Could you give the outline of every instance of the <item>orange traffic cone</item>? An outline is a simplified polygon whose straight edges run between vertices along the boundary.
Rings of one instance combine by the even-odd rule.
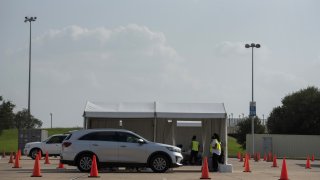
[[[2,159],[3,158],[5,158],[5,150],[3,149]]]
[[[98,175],[98,170],[97,166],[96,157],[94,154],[93,157],[92,164],[90,174],[88,177],[101,177],[99,176]]]
[[[37,155],[35,161],[33,172],[34,173],[30,176],[33,177],[42,177],[40,169],[39,155]]]
[[[237,157],[240,161],[241,156],[240,152],[237,153]]]
[[[59,164],[57,168],[55,169],[67,169],[65,168],[64,168],[64,164],[60,162],[59,163]]]
[[[40,149],[38,152],[39,160],[43,159],[42,158],[42,153]]]
[[[13,163],[13,155],[11,151],[9,162],[7,163]]]
[[[46,151],[45,162],[44,164],[50,164],[49,160],[48,151]]]
[[[272,153],[270,151],[267,159],[267,162],[271,162],[272,160]]]
[[[211,179],[209,176],[209,172],[207,160],[207,157],[204,157],[203,162],[202,170],[202,174],[200,178],[201,179]]]
[[[258,157],[258,161],[260,161],[260,152],[258,152],[257,157],[258,155],[257,159]]]
[[[16,153],[16,156],[14,166],[11,168],[21,168],[19,161],[20,160],[19,153]]]
[[[18,149],[19,160],[21,160],[21,151],[22,150]]]
[[[287,170],[285,158],[284,156],[282,164],[282,168],[280,178],[279,180],[289,180]]]
[[[267,161],[267,157],[265,152],[264,155],[263,161]]]
[[[245,162],[244,171],[242,172],[251,172],[250,169],[249,163],[249,159],[247,156]]]
[[[242,154],[240,154],[240,158],[239,162],[243,162],[243,158]]]
[[[243,168],[244,166],[245,168],[246,162],[248,159],[248,155],[246,154],[244,158]]]
[[[309,154],[307,157],[306,167],[304,168],[308,169],[311,169],[310,161]]]
[[[273,165],[270,167],[278,167],[277,164],[277,159],[275,154],[273,157]]]
[[[311,160],[313,162],[315,159],[315,157],[313,153]]]

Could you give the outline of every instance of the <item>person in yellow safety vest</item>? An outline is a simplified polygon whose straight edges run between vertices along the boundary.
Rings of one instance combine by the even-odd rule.
[[[198,160],[198,154],[200,145],[198,141],[197,142],[196,137],[195,135],[192,137],[191,146],[190,161],[189,159],[190,164],[196,164]]]
[[[210,153],[212,153],[212,164],[213,172],[217,172],[218,170],[218,161],[219,157],[221,154],[221,144],[220,139],[218,134],[214,133],[214,134],[211,139],[212,139],[210,147]]]

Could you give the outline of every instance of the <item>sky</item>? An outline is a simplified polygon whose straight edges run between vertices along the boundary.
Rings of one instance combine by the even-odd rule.
[[[292,93],[311,86],[320,87],[320,22],[320,0],[270,0],[266,1],[246,0],[163,0],[159,1],[151,0],[93,0],[89,1],[79,0],[57,0],[53,1],[33,0],[24,1],[10,0],[0,0],[0,96],[16,104],[15,112],[28,107],[29,23],[24,23],[25,16],[36,16],[37,20],[32,25],[31,113],[43,122],[43,127],[50,127],[50,113],[53,113],[53,127],[83,127],[83,112],[87,101],[112,102],[203,102],[224,103],[227,113],[236,117],[248,116],[251,97],[251,49],[245,49],[245,43],[259,43],[262,47],[254,50],[254,99],[257,103],[257,116],[267,118],[274,107],[280,106],[282,98]]]

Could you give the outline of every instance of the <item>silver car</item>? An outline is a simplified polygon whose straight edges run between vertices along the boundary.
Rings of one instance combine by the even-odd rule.
[[[63,141],[60,161],[65,164],[77,166],[80,171],[85,172],[90,172],[93,155],[96,155],[98,167],[132,167],[136,168],[141,167],[149,167],[155,172],[166,172],[169,168],[182,166],[181,162],[183,158],[180,148],[170,145],[151,142],[136,134],[130,131],[122,129],[89,129],[87,130],[81,130],[73,132]]]

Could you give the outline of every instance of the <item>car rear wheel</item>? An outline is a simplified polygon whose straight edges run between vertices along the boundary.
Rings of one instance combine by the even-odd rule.
[[[166,172],[169,168],[169,161],[167,157],[163,155],[156,155],[151,159],[150,166],[153,171],[157,173],[161,173]]]
[[[82,172],[90,172],[92,163],[92,156],[94,155],[90,154],[84,154],[80,156],[77,161],[77,165],[78,169]]]

